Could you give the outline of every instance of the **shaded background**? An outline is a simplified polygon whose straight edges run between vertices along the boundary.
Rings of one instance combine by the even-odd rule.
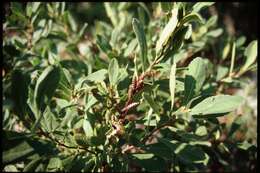
[[[259,3],[254,2],[244,3],[239,2],[227,3],[220,2],[210,7],[210,12],[219,14],[219,18],[218,21],[220,25],[225,25],[229,27],[233,27],[235,36],[243,34],[247,37],[247,41],[257,39],[258,23],[258,7]],[[75,17],[79,23],[83,24],[83,22],[88,22],[91,26],[95,20],[106,20],[110,22],[106,15],[105,9],[102,3],[95,3],[86,2],[82,3],[71,3],[67,7],[73,12]],[[151,3],[146,3],[149,9],[151,7]],[[86,11],[88,11],[88,15],[86,15]]]

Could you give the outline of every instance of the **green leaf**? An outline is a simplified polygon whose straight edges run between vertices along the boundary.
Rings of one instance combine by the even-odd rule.
[[[115,86],[118,80],[119,72],[119,67],[118,62],[114,57],[110,62],[108,69],[108,74],[109,80],[111,85]]]
[[[83,121],[83,127],[86,137],[89,138],[95,135],[94,131],[94,127],[92,126],[92,122],[93,120],[91,118],[91,114],[86,113],[86,115]]]
[[[191,99],[198,94],[206,78],[206,66],[203,59],[200,57],[196,57],[198,58],[193,59],[189,65],[188,67],[188,71],[185,77],[185,88],[184,92],[186,103]]]
[[[76,160],[76,155],[69,155],[68,157],[64,157],[66,158],[62,160],[62,166],[65,168],[63,169],[70,170],[73,165],[72,163],[74,163],[75,158]]]
[[[175,53],[177,51],[182,47],[184,42],[185,36],[186,35],[188,30],[189,30],[189,26],[186,26],[178,28],[172,36],[173,37],[169,39],[167,45],[164,46],[163,55],[164,55],[163,58],[165,58],[166,61],[167,59],[172,57]]]
[[[205,24],[207,28],[209,28],[215,26],[216,23],[218,19],[218,15],[214,15],[212,16],[207,20],[206,24]]]
[[[27,22],[28,24],[28,19],[25,17],[23,7],[22,8],[22,3],[16,2],[12,2],[11,5],[11,7],[10,7],[13,13],[17,18],[19,20],[20,20],[26,24]]]
[[[219,66],[217,67],[217,71],[216,80],[219,81],[220,80],[228,74],[228,67],[223,66]]]
[[[137,39],[133,39],[128,45],[128,46],[125,51],[124,54],[124,56],[129,56],[130,54],[134,52],[135,48],[136,48],[138,43]]]
[[[231,77],[233,71],[235,60],[236,47],[236,43],[234,41],[232,48],[231,61],[230,69],[229,73],[229,77]]]
[[[169,21],[164,28],[160,35],[159,39],[156,44],[156,55],[159,56],[160,56],[161,52],[163,51],[163,47],[167,44],[169,39],[173,36],[175,29],[178,23],[178,8],[173,8],[172,13],[171,11],[172,15]]]
[[[41,4],[41,2],[32,2],[32,13],[36,13],[36,12]]]
[[[187,51],[186,51],[183,49],[182,49],[178,51],[174,54],[173,58],[176,63],[177,63],[181,60],[187,57],[188,55]]]
[[[246,142],[248,141],[245,141],[241,143],[238,143],[238,148],[242,149],[243,150],[247,150],[253,146],[255,145],[251,145],[253,144]]]
[[[145,121],[144,125],[147,125],[149,128],[151,120],[152,116],[153,110],[154,109],[150,108],[147,114],[147,124]]]
[[[173,3],[171,2],[160,2],[160,6],[162,10],[166,13],[170,11],[171,11],[172,7],[173,7]]]
[[[197,2],[192,8],[193,12],[198,12],[202,9],[209,6],[211,6],[216,2]]]
[[[47,107],[44,112],[43,115],[42,121],[40,122],[42,127],[45,129],[46,129],[47,132],[52,132],[56,130],[60,124],[57,120],[57,119],[53,113],[51,111],[49,107]]]
[[[240,128],[243,123],[246,123],[244,122],[243,121],[243,120],[241,116],[239,116],[235,118],[231,125],[230,129],[228,133],[228,137],[232,137],[233,134]]]
[[[77,23],[74,18],[69,11],[67,14],[69,24],[73,32],[76,32],[77,30],[77,26],[78,28]]]
[[[19,133],[11,131],[4,131],[3,136],[3,141],[5,141],[5,145],[3,147],[3,164],[10,164],[18,162],[25,159],[26,158],[35,154],[39,154],[40,156],[44,155],[48,155],[52,154],[56,152],[55,148],[56,147],[50,144],[52,143],[45,141],[41,141],[43,140],[32,138],[35,136],[34,135],[26,133]]]
[[[132,154],[133,161],[139,166],[145,169],[145,171],[157,172],[161,170],[166,171],[166,162],[162,159],[158,157],[151,153],[143,153],[141,154]]]
[[[30,161],[32,162],[30,162],[24,167],[23,172],[25,172],[34,171],[42,160],[42,159],[43,158],[39,157],[37,158],[36,158],[32,160]]]
[[[59,85],[55,93],[55,97],[56,96],[60,98],[65,99],[65,100],[70,101],[70,100],[72,96],[73,85],[72,84],[72,77],[70,73],[67,69],[63,68],[61,68],[60,74],[60,78]]]
[[[32,13],[32,4],[31,3],[27,3],[26,6],[26,15],[29,17],[31,17]]]
[[[160,109],[159,105],[154,102],[154,98],[153,100],[150,95],[146,93],[144,93],[144,97],[145,99],[151,107],[153,110],[154,111],[158,114],[160,114]]]
[[[230,51],[231,47],[230,39],[228,36],[223,42],[221,46],[223,47],[221,48],[222,50],[221,54],[222,58],[222,59],[226,59]]]
[[[121,32],[121,29],[118,27],[117,27],[113,29],[111,36],[110,43],[112,47],[115,47],[118,40],[119,36]]]
[[[146,145],[144,149],[150,153],[154,154],[154,155],[162,158],[167,159],[169,160],[173,158],[173,156],[170,149],[168,147],[164,147],[166,146],[162,143],[158,143],[160,142],[157,143]]]
[[[50,159],[48,164],[47,169],[49,171],[54,171],[62,167],[62,162],[59,157],[54,157]]]
[[[159,141],[169,147],[176,156],[182,163],[187,164],[203,163],[205,165],[207,164],[209,157],[201,148],[196,146],[174,140],[169,141],[168,139],[159,138]]]
[[[195,133],[196,135],[201,136],[207,135],[207,130],[205,126],[200,126],[196,129]]]
[[[14,70],[12,73],[12,83],[11,87],[12,91],[12,97],[14,101],[14,108],[16,112],[22,120],[23,120],[26,113],[27,102],[28,94],[28,90],[30,79],[28,78],[29,76],[25,74],[20,70]]]
[[[203,115],[219,114],[226,113],[230,112],[234,110],[242,103],[244,99],[242,97],[238,96],[222,95],[217,95],[219,96],[215,96],[209,97],[205,99],[201,102],[194,106],[191,110],[190,115],[198,115],[193,117],[202,117],[203,119]]]
[[[78,34],[78,38],[80,39],[83,35],[88,25],[88,23],[84,23],[83,27],[81,28]]]
[[[179,27],[180,26],[181,26],[185,24],[185,23],[192,22],[196,21],[202,24],[204,23],[203,20],[203,18],[197,13],[191,13],[187,15],[180,21]]]
[[[113,8],[113,3],[105,2],[104,5],[107,15],[110,19],[114,27],[116,27],[118,23],[118,16],[116,12],[115,8]]]
[[[236,40],[236,44],[237,48],[243,46],[243,45],[246,41],[246,37],[245,36],[241,36]]]
[[[57,67],[53,66],[49,66],[44,70],[38,79],[36,85],[34,94],[34,98],[36,106],[39,111],[43,112],[53,95],[55,91],[58,86],[60,78],[60,69]]]
[[[192,26],[190,23],[188,26],[188,29],[186,33],[185,34],[184,38],[187,40],[191,37],[192,33]]]
[[[221,28],[217,28],[219,29],[212,30],[206,33],[206,36],[209,37],[217,38],[218,37],[223,33],[223,29]]]
[[[171,97],[171,109],[173,108],[174,102],[175,91],[176,81],[176,64],[174,60],[172,67],[171,68],[170,74],[169,85]]]
[[[107,54],[108,52],[112,50],[112,48],[109,42],[104,36],[98,35],[97,34],[97,38],[96,42],[99,47],[103,52]]]
[[[97,100],[92,94],[88,94],[86,98],[86,99],[85,111],[89,111],[87,110],[92,107],[97,101]]]
[[[244,54],[246,57],[246,61],[241,70],[244,71],[246,71],[250,66],[251,65],[254,63],[257,57],[257,40],[255,40],[251,42],[250,43],[247,47],[244,52]]]
[[[144,72],[146,70],[148,66],[147,57],[147,46],[145,34],[142,24],[135,18],[134,17],[132,21],[133,29],[134,31],[138,41],[140,49],[141,60],[143,69]]]
[[[11,149],[7,151],[4,151],[3,154],[3,163],[7,163],[12,162],[21,158],[25,156],[27,156],[33,154],[34,150],[27,142],[23,142],[19,144]]]
[[[4,171],[2,172],[19,172],[19,171],[16,167],[15,165],[8,165],[4,167]]]
[[[151,153],[146,153],[148,154],[133,154],[133,156],[137,158],[142,160],[145,159],[149,159],[153,157],[155,155]]]
[[[83,81],[83,82],[86,81],[101,82],[105,79],[107,74],[107,70],[106,69],[103,69],[99,70],[95,72],[88,75]]]

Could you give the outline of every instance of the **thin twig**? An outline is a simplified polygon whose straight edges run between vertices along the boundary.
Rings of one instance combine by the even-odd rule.
[[[40,128],[39,128],[41,132],[39,133],[43,135],[44,135],[44,136],[52,141],[56,142],[58,145],[68,148],[73,149],[82,149],[86,151],[95,155],[97,154],[93,151],[86,149],[88,148],[76,147],[68,146],[62,143],[55,138],[54,138],[49,135],[50,134],[45,132]]]

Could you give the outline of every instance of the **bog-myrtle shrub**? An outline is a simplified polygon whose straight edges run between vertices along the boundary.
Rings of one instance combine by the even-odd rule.
[[[208,8],[214,7],[214,3],[210,2],[136,3],[125,2],[119,3],[82,3],[78,5],[87,8],[82,14],[88,16],[90,9],[100,5],[99,10],[90,12],[104,14],[104,18],[86,23],[75,12],[74,3],[44,3],[37,2],[23,3],[13,2],[6,5],[3,27],[3,57],[4,65],[2,70],[3,94],[3,135],[2,139],[3,153],[3,170],[8,171],[113,171],[173,171],[177,172],[190,171],[212,171],[255,170],[256,146],[251,140],[235,140],[234,135],[243,124],[241,118],[244,113],[241,109],[246,105],[246,98],[237,95],[235,91],[246,86],[248,74],[255,73],[257,52],[257,40],[246,41],[246,36],[236,37],[228,33],[225,28],[218,23],[218,15],[209,13]],[[237,117],[228,129],[220,120],[221,117]]]

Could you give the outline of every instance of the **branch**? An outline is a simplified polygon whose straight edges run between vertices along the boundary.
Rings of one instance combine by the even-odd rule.
[[[88,148],[76,147],[68,146],[62,143],[55,138],[54,138],[49,135],[50,134],[45,132],[40,128],[39,128],[41,132],[39,133],[43,135],[44,135],[44,136],[52,141],[56,142],[57,144],[66,148],[75,149],[82,149],[86,151],[95,155],[96,155],[96,153],[92,151],[87,149]]]

